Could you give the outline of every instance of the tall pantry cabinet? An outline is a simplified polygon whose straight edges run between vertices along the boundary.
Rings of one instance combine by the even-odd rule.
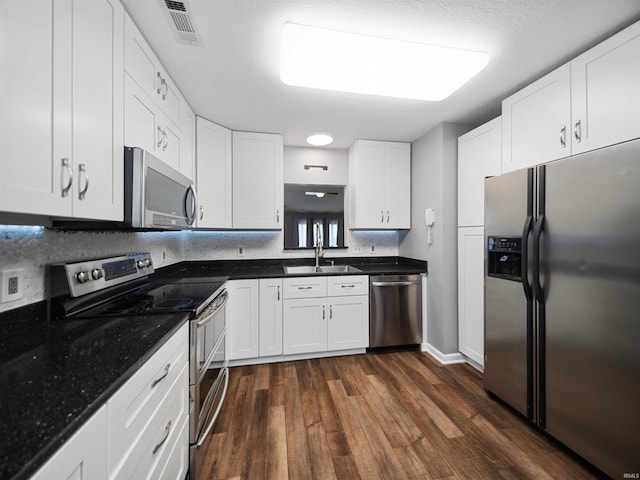
[[[501,116],[461,136],[458,140],[458,317],[459,351],[479,366],[484,365],[484,177],[499,175],[501,171]]]

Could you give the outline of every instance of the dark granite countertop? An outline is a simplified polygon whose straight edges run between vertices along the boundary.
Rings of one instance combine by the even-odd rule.
[[[200,279],[204,281],[210,281],[212,276],[218,280],[225,278],[233,280],[238,279],[275,278],[293,276],[285,274],[284,267],[296,265],[314,265],[314,258],[300,258],[297,259],[241,260],[197,261],[183,262],[157,270],[155,276],[161,281],[170,281],[177,279],[196,281]],[[330,258],[326,257],[321,260],[321,265],[331,265],[331,260],[336,265],[351,265],[361,270],[362,274],[371,275],[427,273],[427,262],[403,257],[342,257]],[[348,272],[339,272],[324,273],[321,275],[353,275],[359,273],[350,271]],[[314,276],[319,274],[296,274],[295,276]]]
[[[46,321],[46,301],[36,304],[3,313],[0,317],[2,332],[7,333],[8,324],[12,333],[0,338],[0,479],[21,479],[29,477],[102,406],[117,389],[123,384],[187,321],[188,313],[80,320]],[[32,318],[44,318],[45,322],[35,323]],[[30,324],[21,329],[15,326],[26,323],[27,319]]]

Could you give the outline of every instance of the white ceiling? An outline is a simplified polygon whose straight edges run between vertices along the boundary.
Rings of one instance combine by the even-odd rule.
[[[284,145],[304,145],[308,133],[323,131],[332,133],[336,139],[331,148],[346,148],[357,138],[399,141],[414,141],[442,121],[478,125],[500,114],[500,100],[640,18],[640,1],[636,0],[215,0],[189,0],[203,43],[202,47],[182,45],[177,42],[163,11],[163,0],[123,0],[125,7],[197,114],[232,129],[284,134]],[[465,86],[440,103],[323,91],[287,86],[279,80],[279,42],[282,25],[287,21],[385,37],[489,52],[491,58],[488,66]]]

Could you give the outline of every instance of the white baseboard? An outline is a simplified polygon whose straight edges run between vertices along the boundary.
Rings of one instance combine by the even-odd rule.
[[[466,357],[459,352],[446,354],[441,352],[436,348],[430,344],[424,342],[421,346],[421,350],[429,354],[439,362],[444,365],[456,364],[463,363],[467,363]]]

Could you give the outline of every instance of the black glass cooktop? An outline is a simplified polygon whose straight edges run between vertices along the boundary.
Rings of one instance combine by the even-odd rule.
[[[222,286],[223,282],[209,282],[201,283],[148,284],[117,297],[106,301],[79,314],[76,318],[134,315],[147,314],[156,314],[178,312],[196,312],[199,307],[209,303],[218,289]]]

